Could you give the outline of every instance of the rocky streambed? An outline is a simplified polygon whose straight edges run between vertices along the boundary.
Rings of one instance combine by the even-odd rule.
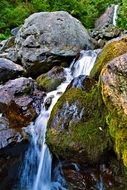
[[[34,123],[41,110],[41,106],[45,99],[47,93],[56,89],[61,83],[66,81],[66,75],[65,68],[70,66],[74,58],[74,62],[81,58],[82,53],[81,50],[97,51],[96,48],[100,48],[99,53],[94,66],[89,76],[80,75],[79,77],[75,76],[53,108],[47,125],[46,142],[53,156],[53,167],[54,169],[59,157],[61,161],[62,168],[66,183],[66,188],[70,190],[81,189],[91,189],[122,190],[127,188],[127,179],[126,175],[127,165],[127,134],[126,130],[127,116],[127,76],[127,37],[125,32],[111,25],[111,23],[104,24],[102,29],[96,24],[96,29],[88,32],[77,19],[74,18],[65,11],[47,13],[49,12],[35,13],[25,20],[24,24],[19,30],[16,35],[1,43],[0,56],[0,153],[0,190],[13,190],[19,179],[20,169],[29,146],[29,140],[30,138],[24,129],[32,122]],[[49,97],[45,104],[47,109],[50,107],[53,97]],[[91,57],[90,52],[87,57]]]

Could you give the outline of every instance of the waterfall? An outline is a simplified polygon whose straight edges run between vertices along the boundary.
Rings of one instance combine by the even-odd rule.
[[[113,25],[116,26],[118,24],[116,22],[117,18],[117,14],[119,5],[114,5],[114,10],[113,21]]]
[[[66,185],[65,181],[63,177],[60,163],[59,162],[53,171],[52,166],[52,156],[45,141],[45,137],[48,119],[53,108],[57,101],[64,92],[69,83],[73,80],[72,79],[80,75],[89,75],[90,72],[94,64],[98,54],[101,50],[90,50],[88,51],[81,51],[80,55],[79,60],[76,61],[74,60],[69,68],[65,68],[64,71],[65,71],[66,79],[57,89],[53,91],[48,93],[45,98],[42,107],[40,115],[38,117],[35,122],[31,123],[25,130],[25,132],[29,135],[30,141],[30,146],[26,154],[25,158],[24,163],[21,169],[20,180],[19,184],[18,184],[16,189],[21,190],[25,189],[26,190],[64,190],[66,189]],[[49,98],[52,99],[50,106],[46,109],[46,103]],[[53,179],[52,177],[53,174]]]

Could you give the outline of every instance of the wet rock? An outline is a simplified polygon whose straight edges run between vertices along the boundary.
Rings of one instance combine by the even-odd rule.
[[[42,101],[43,103],[44,92],[39,91],[37,88],[37,86],[32,79],[22,77],[17,79],[8,81],[5,85],[1,85],[0,88],[0,112],[4,114],[9,121],[9,126],[13,128],[21,128],[28,125],[31,121],[35,119],[40,112],[41,106]]]
[[[108,7],[103,15],[101,15],[101,17],[97,19],[97,21],[95,23],[95,28],[101,29],[106,27],[112,24],[113,24],[113,20],[114,10],[115,5],[110,6],[112,7]]]
[[[102,51],[98,57],[96,62],[92,70],[91,69],[91,73],[90,75],[95,78],[98,79],[100,73],[104,65],[105,65],[110,61],[115,58],[127,52],[127,35],[124,35],[124,36],[116,38],[108,42],[104,47]]]
[[[55,66],[57,67],[53,67],[50,71],[45,74],[40,75],[36,80],[38,85],[40,86],[38,87],[42,87],[40,88],[48,92],[55,90],[63,81],[65,81],[66,72],[65,72],[63,67],[61,67]]]
[[[74,88],[78,88],[84,90],[85,92],[89,92],[92,88],[95,83],[96,83],[94,79],[93,79],[88,76],[81,75],[78,77],[74,78],[70,84],[68,85],[67,89]]]
[[[113,138],[114,142],[114,147],[119,159],[123,160],[125,166],[127,167],[127,145],[126,147],[127,141],[127,125],[126,127],[127,119],[127,54],[124,54],[116,58],[111,61],[102,69],[100,77],[101,81],[102,94],[103,100],[105,104],[109,111],[108,118],[107,116],[107,121],[109,125],[110,133]]]
[[[22,72],[23,74],[23,67],[17,64],[16,64],[13,62],[9,60],[4,58],[0,58],[0,83],[2,82],[6,82],[7,80],[12,79],[17,76],[21,74]]]
[[[106,111],[102,101],[100,93],[96,84],[92,79],[90,85],[90,79],[87,79],[87,81],[84,85],[88,82],[88,89],[83,88],[83,90],[77,85],[71,88],[68,88],[58,101],[54,107],[51,114],[48,124],[47,137],[47,143],[53,152],[55,154],[60,156],[66,160],[70,160],[77,163],[96,162],[98,161],[107,149],[110,149],[111,143],[109,135],[106,126],[107,126],[106,121]]]
[[[90,38],[87,31],[79,21],[70,15],[66,12],[62,11],[56,12],[44,12],[36,13],[32,15],[26,19],[24,24],[19,31],[16,37],[16,49],[20,51],[18,51],[18,56],[27,72],[27,75],[36,76],[40,76],[38,75],[46,72],[56,65],[60,65],[62,62],[66,63],[71,61],[81,49],[93,48],[92,47],[90,42]]]
[[[70,164],[71,165],[63,163],[63,170],[64,174],[68,187],[69,190],[81,190],[85,189],[89,190],[96,189],[110,189],[115,190],[126,189],[127,185],[126,179],[125,178],[122,174],[121,172],[118,177],[117,173],[114,177],[114,172],[110,166],[109,164],[101,164],[90,166],[92,165],[78,165],[74,163]],[[120,178],[123,180],[125,181],[121,181]],[[109,160],[109,158],[105,158],[108,160]]]
[[[55,96],[50,96],[50,97],[46,99],[45,103],[45,107],[47,111],[52,102],[52,100],[54,97]]]
[[[0,149],[0,190],[6,190],[13,189],[14,187],[17,183],[19,175],[19,171],[22,163],[23,163],[23,158],[28,147],[28,143],[26,142],[17,143],[15,142],[16,143],[11,143],[11,144],[4,148]]]

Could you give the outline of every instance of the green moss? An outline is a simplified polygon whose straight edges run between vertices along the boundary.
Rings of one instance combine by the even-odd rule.
[[[74,120],[69,121],[69,125],[66,129],[62,129],[62,119],[66,120],[65,119],[66,116],[61,117],[59,121],[58,126],[53,127],[49,127],[47,133],[47,142],[54,152],[64,157],[69,157],[69,158],[74,156],[75,152],[77,152],[77,156],[82,158],[82,156],[87,157],[86,159],[92,162],[96,162],[101,156],[104,152],[105,150],[109,148],[110,140],[106,126],[106,115],[107,113],[102,101],[100,94],[100,91],[97,85],[88,93],[85,92],[80,89],[72,88],[66,91],[63,96],[59,99],[57,104],[55,105],[48,123],[48,126],[52,126],[52,123],[55,117],[57,117],[62,110],[63,108],[64,102],[68,102],[70,106],[76,103],[80,109],[80,111],[83,107],[84,109],[83,115],[81,119],[76,121]]]
[[[115,109],[113,110],[112,108],[112,111],[110,110],[107,121],[108,122],[110,135],[111,135],[114,141],[114,149],[117,154],[118,158],[119,159],[123,161],[125,167],[127,167],[127,153],[126,155],[127,151],[127,116],[120,110]]]
[[[90,75],[92,76],[90,77],[93,77],[97,79],[99,78],[99,75],[101,71],[104,66],[105,65],[110,61],[119,56],[127,52],[127,37],[125,38],[114,41],[109,42],[111,43],[106,44],[97,60],[94,67],[93,68]]]
[[[55,78],[51,78],[51,76],[49,79],[49,77],[45,75],[40,75],[42,76],[39,76],[36,80],[38,84],[40,87],[48,92],[55,90],[61,83],[62,81],[62,79]]]

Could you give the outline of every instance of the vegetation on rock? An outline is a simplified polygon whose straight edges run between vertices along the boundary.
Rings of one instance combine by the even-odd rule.
[[[48,92],[55,90],[65,79],[65,75],[63,67],[58,66],[60,67],[55,66],[57,67],[53,67],[53,69],[52,69],[48,72],[39,76],[40,77],[37,77],[36,81],[40,88]]]
[[[92,70],[90,76],[96,78],[97,80],[102,69],[108,62],[121,55],[127,52],[127,36],[124,36],[124,37],[109,41],[104,47],[97,60]]]
[[[106,110],[104,106],[101,98],[100,91],[96,84],[88,93],[80,89],[76,88],[71,88],[66,91],[58,101],[54,107],[48,124],[47,141],[48,145],[50,146],[52,151],[61,156],[67,159],[67,158],[74,161],[84,162],[88,161],[90,162],[94,162],[98,161],[105,151],[109,149],[111,144],[110,143],[110,139],[106,125]],[[74,113],[72,113],[71,106],[73,106],[76,105]]]
[[[114,59],[110,62],[102,69],[100,77],[101,84],[102,90],[102,94],[103,100],[105,104],[108,109],[107,123],[108,123],[110,134],[112,136],[114,143],[114,148],[117,154],[119,159],[123,160],[124,165],[127,167],[127,117],[127,107],[126,103],[127,99],[127,82],[126,77],[127,58],[127,54],[124,54]]]

